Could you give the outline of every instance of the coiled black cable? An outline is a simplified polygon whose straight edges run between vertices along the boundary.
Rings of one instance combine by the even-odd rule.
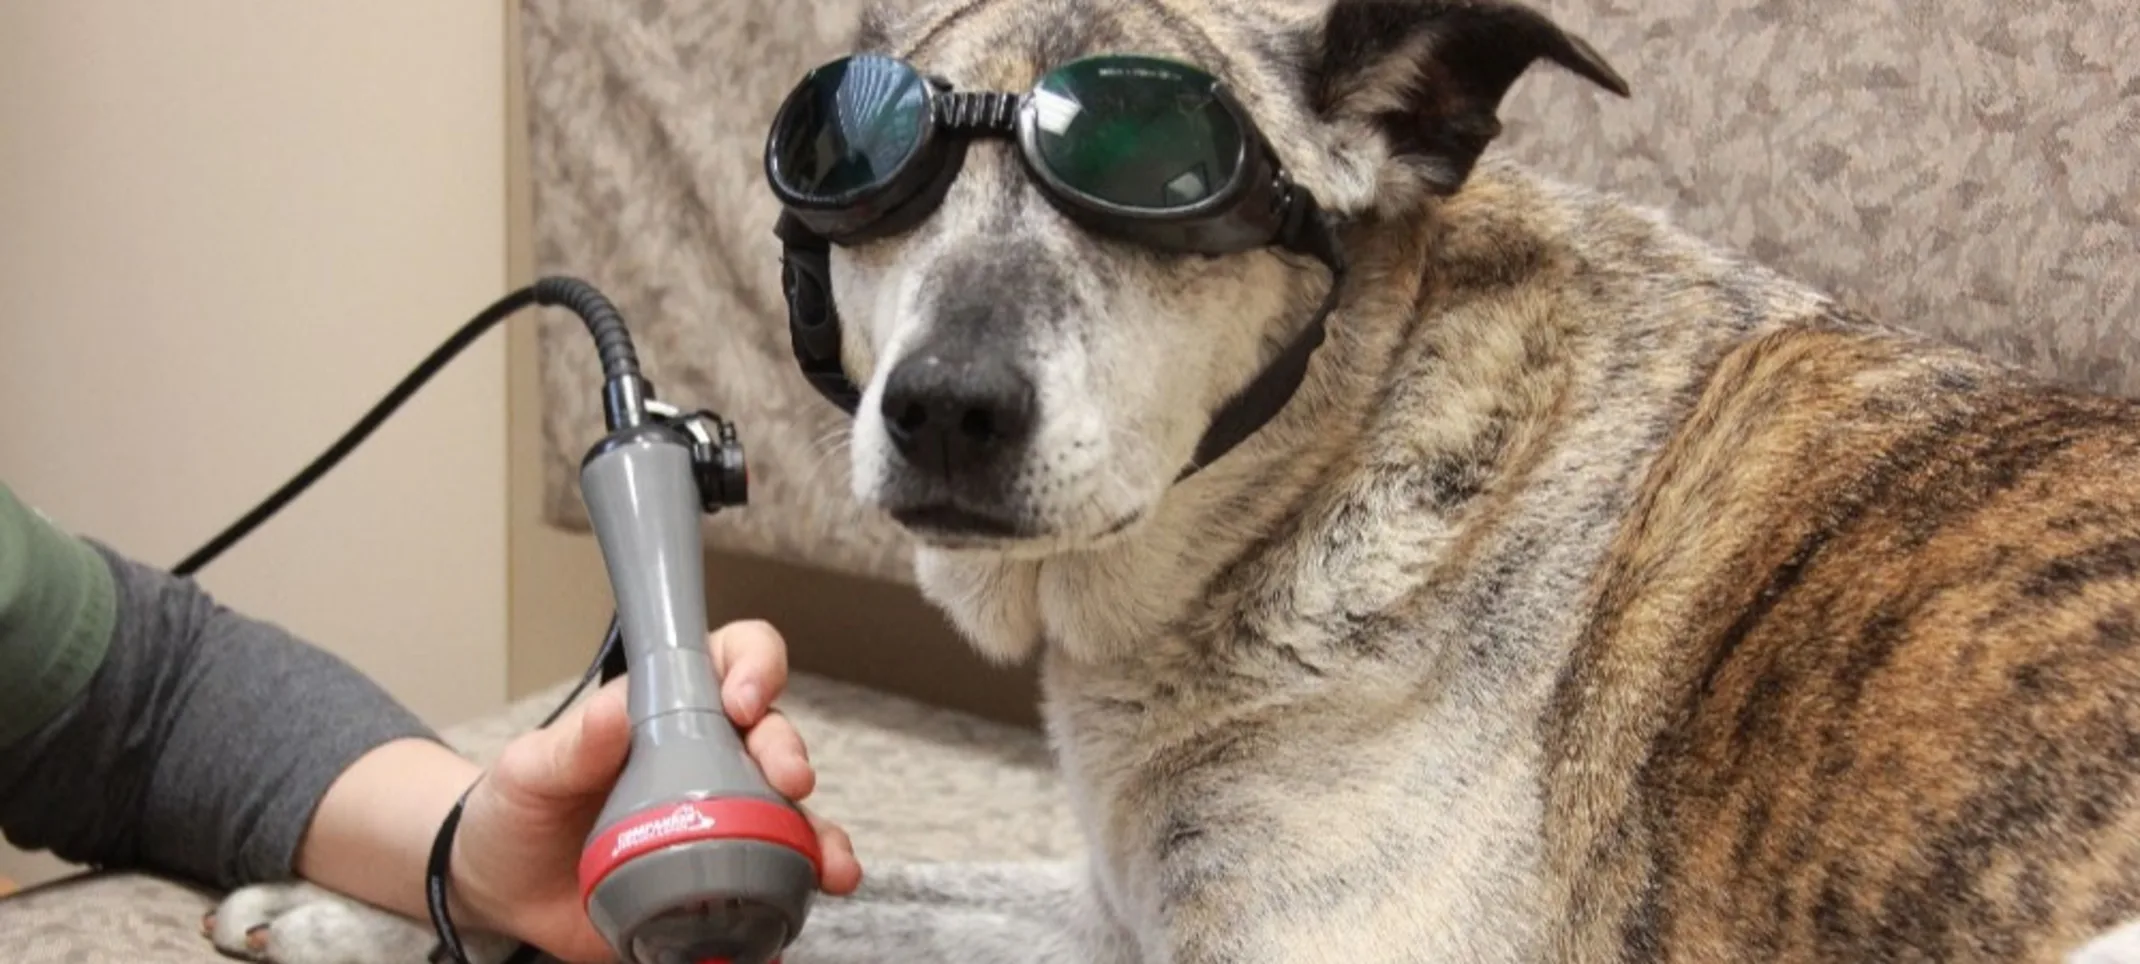
[[[552,276],[540,279],[530,288],[537,303],[549,306],[561,306],[570,310],[583,320],[594,340],[605,378],[637,377],[641,374],[638,357],[619,312],[609,300],[592,286],[573,278]]]
[[[567,308],[580,318],[593,338],[604,375],[604,401],[610,430],[639,425],[646,419],[645,401],[653,397],[621,314],[603,293],[581,279],[552,275],[502,297],[466,323],[425,358],[334,443],[290,479],[235,522],[181,561],[172,571],[183,578],[195,574],[276,514],[343,460],[448,363],[497,324],[531,304]],[[449,911],[446,890],[452,846],[466,797],[464,792],[437,830],[426,871],[425,894],[440,943],[431,956],[435,962],[442,953],[457,964],[471,964]],[[625,672],[619,620],[613,612],[605,637],[578,683],[537,729],[551,726],[598,676],[604,683]],[[527,964],[540,952],[523,943],[503,964]]]

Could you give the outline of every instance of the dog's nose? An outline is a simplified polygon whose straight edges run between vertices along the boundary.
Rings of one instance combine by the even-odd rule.
[[[891,441],[902,457],[917,468],[953,476],[981,468],[1005,452],[1016,451],[1027,441],[1034,424],[1035,391],[1028,377],[1006,361],[923,348],[896,365],[888,377],[880,406]]]

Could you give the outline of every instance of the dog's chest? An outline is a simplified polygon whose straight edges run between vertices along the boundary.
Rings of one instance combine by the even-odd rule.
[[[1272,554],[1271,598],[1234,600],[1244,618],[1217,621],[1233,629],[1201,639],[1148,640],[1132,658],[1101,664],[1055,660],[1047,671],[1050,720],[1074,805],[1093,842],[1099,875],[1116,912],[1146,942],[1147,960],[1482,961],[1538,959],[1543,938],[1541,716],[1580,617],[1572,603],[1595,560],[1583,532],[1555,513],[1539,513],[1466,540],[1462,562],[1436,566],[1437,547],[1459,541],[1442,521],[1385,516],[1370,540]]]
[[[1093,687],[1107,696],[1064,695],[1055,705],[1055,726],[1074,805],[1092,837],[1101,878],[1114,909],[1146,942],[1147,960],[1320,960],[1364,962],[1428,959],[1501,960],[1533,956],[1539,915],[1539,760],[1529,700],[1467,688],[1430,697],[1394,679],[1361,677],[1248,694],[1150,687],[1139,701],[1113,686]],[[1057,677],[1057,693],[1077,693],[1087,681]]]

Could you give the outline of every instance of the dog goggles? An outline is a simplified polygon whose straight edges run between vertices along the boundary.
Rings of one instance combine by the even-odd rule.
[[[838,312],[832,307],[827,245],[858,245],[910,230],[935,211],[960,173],[969,143],[976,137],[1012,138],[1028,175],[1055,208],[1088,232],[1160,251],[1218,256],[1273,244],[1320,260],[1333,273],[1325,302],[1309,326],[1214,418],[1194,462],[1207,465],[1276,415],[1300,384],[1341,288],[1346,264],[1310,192],[1294,185],[1243,107],[1215,77],[1192,66],[1147,56],[1113,55],[1084,58],[1050,70],[1027,93],[963,92],[895,57],[866,53],[841,58],[811,71],[778,108],[763,159],[769,184],[784,211],[777,232],[785,244],[784,279],[795,351],[805,375],[819,392],[851,414],[861,395],[840,370]]]
[[[959,173],[969,141],[974,136],[1014,137],[1026,170],[1048,199],[1086,229],[1160,250],[1220,254],[1293,239],[1312,204],[1304,192],[1294,192],[1244,110],[1217,79],[1194,67],[1149,57],[1101,55],[1050,70],[1024,95],[958,92],[899,59],[861,53],[812,70],[776,114],[767,151],[767,173],[776,197],[805,227],[835,243],[853,244],[905,231],[932,212]]]

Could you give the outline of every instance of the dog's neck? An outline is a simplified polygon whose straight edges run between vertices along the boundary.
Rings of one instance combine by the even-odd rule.
[[[1285,411],[1227,457],[1178,483],[1142,525],[1102,547],[1030,560],[992,554],[920,549],[916,556],[916,579],[923,594],[945,610],[982,655],[1002,663],[1022,661],[1042,649],[1075,661],[1107,661],[1140,648],[1190,614],[1215,576],[1270,534],[1336,464],[1354,450],[1391,365],[1401,363],[1401,345],[1419,314],[1418,296],[1428,271],[1431,229],[1423,222],[1366,228],[1348,239],[1353,282],[1329,324],[1329,340],[1316,356],[1307,379]]]

